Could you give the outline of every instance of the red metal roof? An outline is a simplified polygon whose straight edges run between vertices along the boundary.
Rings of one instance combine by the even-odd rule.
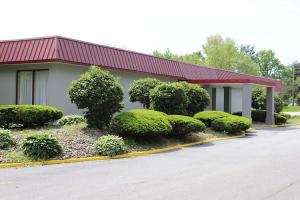
[[[282,84],[278,81],[271,79],[248,75],[224,70],[220,69],[201,66],[165,59],[149,55],[121,49],[95,44],[57,36],[49,37],[16,40],[4,41],[0,41],[0,64],[9,64],[56,61],[87,65],[92,65],[94,64],[103,67],[123,70],[127,70],[153,74],[164,76],[173,77],[178,79],[196,83],[208,84],[217,83],[251,83],[275,87],[278,92],[283,90]]]

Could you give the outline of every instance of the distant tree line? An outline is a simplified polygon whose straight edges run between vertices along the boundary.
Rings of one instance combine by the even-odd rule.
[[[292,78],[292,66],[290,65],[284,66],[276,56],[274,50],[256,50],[254,45],[237,44],[232,38],[224,38],[220,35],[212,35],[208,37],[200,50],[189,54],[185,54],[181,55],[172,53],[169,48],[164,52],[154,51],[153,55],[161,57],[185,62],[200,65],[206,65],[204,66],[219,68],[247,74],[254,75],[280,80],[284,83],[285,91],[281,96],[286,103],[291,102]],[[296,96],[300,91],[300,81],[299,78],[296,82]]]

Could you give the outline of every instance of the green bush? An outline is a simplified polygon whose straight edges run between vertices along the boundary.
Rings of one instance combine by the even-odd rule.
[[[254,88],[252,91],[252,108],[259,110],[266,110],[266,90],[262,88]],[[284,107],[284,103],[282,99],[278,96],[275,96],[274,99],[274,106],[275,112],[280,112],[282,111]]]
[[[251,113],[251,117],[254,122],[264,122],[265,124],[266,116],[266,110],[252,110]],[[285,124],[287,120],[288,118],[289,120],[290,115],[288,115],[281,113],[274,113],[275,123],[275,124],[279,125],[281,124]],[[235,115],[240,116],[243,114],[241,112],[232,113]]]
[[[285,116],[281,114],[277,113],[275,113],[274,116],[275,120],[275,124],[277,125],[281,125],[286,123],[288,118]]]
[[[11,147],[15,145],[16,144],[14,139],[13,139],[11,135],[11,131],[9,130],[1,129],[0,127],[0,149],[6,149]]]
[[[94,148],[96,152],[100,155],[105,156],[112,156],[126,153],[128,151],[124,141],[122,137],[111,135],[107,135],[109,136],[103,136],[98,139],[94,144]]]
[[[63,112],[53,107],[40,105],[3,105],[1,106],[0,107],[0,127],[8,128],[12,126],[12,125],[16,125],[20,126],[27,127],[41,126],[59,119],[63,116]]]
[[[228,117],[226,116],[231,116],[230,114],[222,111],[203,111],[198,113],[197,112],[194,116],[194,118],[195,118],[203,122],[206,126],[210,127],[211,126],[211,122],[216,119],[219,118]]]
[[[191,116],[192,116],[196,113],[204,110],[210,103],[210,97],[207,91],[197,84],[193,84],[182,81],[183,82],[171,83],[175,85],[176,85],[184,90],[185,95],[186,93],[187,99],[187,108],[186,113]]]
[[[172,126],[172,129],[171,134],[177,136],[182,136],[190,133],[197,132],[201,132],[205,131],[206,127],[205,124],[198,120],[194,118],[186,116],[178,115],[169,115],[168,118],[169,121]]]
[[[120,113],[115,117],[113,119],[111,125],[111,130],[115,133],[121,135],[127,135],[139,137],[165,135],[171,132],[172,127],[167,118],[167,114],[151,110],[142,109],[138,110],[132,110],[125,112]]]
[[[238,133],[242,131],[245,131],[250,128],[251,124],[251,120],[247,118],[238,116],[231,115],[231,116],[224,117],[222,118],[218,118],[212,121],[211,126],[213,130],[221,132],[225,132],[229,134],[233,134]]]
[[[288,119],[290,119],[292,116],[290,114],[284,113],[278,113]]]
[[[156,79],[150,78],[145,78],[137,80],[130,84],[129,90],[129,94],[130,100],[132,102],[137,102],[137,101],[143,104],[144,108],[145,108],[149,109],[150,105],[150,99],[149,94],[150,96],[150,90],[154,89],[157,86],[161,84],[162,84],[162,82]]]
[[[93,127],[102,128],[109,124],[114,114],[119,111],[123,108],[123,90],[117,79],[112,75],[108,71],[102,70],[96,66],[92,66],[87,72],[82,75],[79,79],[72,82],[69,88],[69,95],[72,103],[75,103],[79,109],[86,109],[85,116],[87,120],[88,127]]]
[[[151,107],[155,110],[163,112],[169,114],[184,114],[186,113],[187,105],[187,97],[185,94],[183,89],[174,84],[169,84],[165,83],[155,87],[154,89],[150,91],[150,95]]]
[[[60,119],[59,119],[57,123],[61,126],[68,125],[77,125],[77,124],[86,122],[86,120],[83,116],[77,115],[67,115],[65,116]]]
[[[62,152],[62,148],[60,144],[58,143],[57,139],[45,133],[41,133],[37,134],[34,134],[30,136],[26,137],[26,138],[22,144],[22,149],[24,154],[30,158],[33,159],[48,159],[61,154]]]

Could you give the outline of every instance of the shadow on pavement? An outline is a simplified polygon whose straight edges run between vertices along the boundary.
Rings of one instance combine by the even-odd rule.
[[[202,147],[210,147],[216,145],[213,143],[209,142],[207,143],[202,144],[198,144],[191,146],[185,148],[189,148]]]

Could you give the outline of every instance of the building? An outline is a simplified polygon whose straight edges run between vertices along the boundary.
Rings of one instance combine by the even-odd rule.
[[[223,110],[230,113],[235,112],[242,111],[243,116],[251,118],[251,88],[256,85],[267,87],[267,123],[273,123],[274,119],[273,115],[274,109],[274,91],[280,92],[283,89],[281,83],[275,80],[228,71],[200,66],[177,61],[170,60],[135,52],[76,40],[57,36],[49,37],[4,41],[0,41],[0,104],[36,104],[51,105],[63,110],[65,114],[69,114],[82,113],[71,103],[67,93],[68,86],[72,80],[78,79],[80,75],[86,71],[90,65],[97,65],[111,71],[111,73],[119,77],[125,93],[125,110],[143,107],[138,103],[129,102],[128,91],[129,84],[134,80],[146,77],[152,77],[166,82],[181,81],[183,80],[189,82],[203,85],[208,91],[212,99],[211,105],[209,109],[218,110]]]

